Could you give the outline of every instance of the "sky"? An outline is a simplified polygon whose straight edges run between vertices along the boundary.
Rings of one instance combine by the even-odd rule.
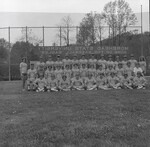
[[[92,11],[101,12],[105,4],[112,0],[0,0],[1,4],[0,5],[0,11],[3,12],[45,12],[70,13],[86,13]],[[140,12],[140,8],[142,4],[143,7],[143,12],[148,12],[149,10],[149,0],[125,0],[128,2],[135,13]]]
[[[0,0],[1,4],[0,5],[0,27],[5,27],[12,26],[10,27],[19,26],[23,27],[28,26],[57,26],[61,23],[61,19],[65,16],[69,15],[72,18],[74,26],[78,26],[82,19],[85,15],[85,13],[88,13],[92,11],[96,11],[98,13],[102,12],[103,9],[105,4],[109,2],[111,0]],[[148,13],[143,13],[143,30],[145,31],[149,30],[149,24],[148,26],[149,18],[148,14],[149,10],[149,0],[126,0],[129,4],[133,11],[134,12],[135,12],[139,22],[138,23],[137,25],[140,25],[140,18],[141,4],[143,7],[143,12],[147,12]],[[56,35],[58,31],[57,29],[45,29],[45,45],[52,45],[52,43],[57,42],[58,42],[58,39]],[[21,33],[21,29],[15,29],[11,30],[11,42],[13,43],[20,39]],[[39,38],[40,39],[42,39],[42,29],[32,29],[33,34]],[[8,30],[0,30],[0,38],[4,38],[8,41]],[[70,35],[73,36],[72,39],[72,44],[76,40],[75,36],[76,30],[73,30]]]

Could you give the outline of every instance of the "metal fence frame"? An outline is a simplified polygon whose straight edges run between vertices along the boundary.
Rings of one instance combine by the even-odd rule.
[[[7,29],[8,31],[8,43],[9,43],[8,47],[9,53],[8,58],[9,58],[8,62],[9,66],[9,81],[11,81],[10,64],[10,60],[11,44],[11,30],[16,29],[23,29],[27,30],[25,31],[26,33],[25,38],[25,42],[28,42],[28,29],[39,28],[37,29],[42,29],[42,46],[45,47],[45,30],[46,28],[53,29],[51,28],[56,28],[60,29],[59,34],[59,42],[60,42],[59,46],[62,46],[62,38],[61,36],[62,32],[62,28],[68,28],[68,27],[61,26],[59,27],[50,26],[34,27],[30,27],[26,26],[22,27],[12,27],[8,26],[10,27],[1,27],[0,30],[2,30]],[[126,28],[140,28],[141,32],[141,55],[143,55],[143,30],[142,23],[141,21],[141,26],[129,26]],[[76,29],[76,37],[77,39],[78,31],[81,28],[78,26],[73,26],[69,27],[69,28],[73,28]],[[109,30],[108,38],[110,38],[110,27],[108,26],[101,26],[104,28],[108,28]],[[96,29],[95,27],[94,29]],[[27,54],[26,55],[27,57]]]

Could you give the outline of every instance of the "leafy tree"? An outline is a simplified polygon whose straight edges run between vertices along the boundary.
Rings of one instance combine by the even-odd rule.
[[[7,61],[8,57],[8,52],[9,54],[8,47],[9,43],[3,38],[1,38],[0,41],[0,61],[4,61],[3,62]]]
[[[40,53],[38,45],[34,46],[34,45],[28,42],[27,43],[22,41],[23,42],[19,42],[19,41],[15,43],[12,48],[11,53],[11,63],[16,64],[20,63],[20,62],[22,58],[23,57],[27,57],[28,62],[29,61],[34,60],[38,60],[40,55]]]
[[[137,21],[137,19],[135,15],[129,5],[125,0],[116,0],[108,3],[104,6],[103,15],[107,24],[110,28],[111,29],[111,33],[112,37],[113,37],[118,34],[120,34],[126,31],[126,28],[131,25],[135,25]]]
[[[72,28],[70,28],[74,25],[73,24],[71,17],[69,15],[64,17],[63,17],[60,24],[62,25],[59,25],[58,33],[57,34],[57,38],[61,38],[65,45],[69,46],[71,38],[70,35],[71,30],[72,32]]]
[[[19,39],[19,41],[24,41],[25,43],[26,39],[28,39],[26,40],[34,45],[38,45],[42,43],[43,43],[42,39],[40,39],[33,33],[32,29],[28,28],[27,27],[27,31],[26,28],[23,28],[21,31],[22,35]]]
[[[104,29],[105,22],[103,14],[99,13],[101,14],[95,14],[95,20],[96,34],[97,39],[99,42],[102,47],[102,41],[103,37],[102,37],[104,33],[105,27]]]
[[[0,59],[5,60],[6,60],[8,56],[8,52],[4,46],[0,46]]]
[[[79,32],[77,36],[77,44],[86,45],[90,45],[95,44],[96,40],[96,36],[95,21],[95,13],[94,15],[91,11],[91,13],[87,13],[85,17],[83,18],[81,24],[80,22],[80,27]]]

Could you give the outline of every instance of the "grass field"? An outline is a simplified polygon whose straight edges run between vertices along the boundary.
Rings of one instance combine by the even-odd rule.
[[[21,83],[18,81],[14,82],[0,82],[0,147],[150,147],[150,89],[142,90],[126,90],[94,91],[73,91],[69,92],[47,93],[21,92]]]

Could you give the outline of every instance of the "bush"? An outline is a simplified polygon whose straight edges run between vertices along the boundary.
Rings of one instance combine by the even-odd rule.
[[[0,81],[5,81],[9,80],[9,65],[7,64],[3,64],[1,65],[0,66]],[[20,76],[19,65],[14,64],[16,65],[11,65],[10,69],[11,79],[12,80],[20,80]]]

